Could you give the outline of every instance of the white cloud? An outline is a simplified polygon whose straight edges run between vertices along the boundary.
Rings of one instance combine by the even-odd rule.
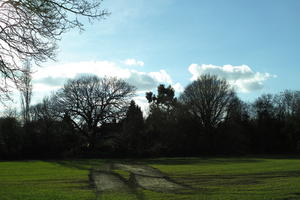
[[[178,93],[176,94],[183,92],[184,91],[184,87],[179,83],[178,82],[175,84],[171,86],[176,90],[174,91]]]
[[[172,85],[175,90],[177,94],[183,91],[183,86],[179,83],[173,83],[171,76],[166,72],[168,71],[162,69],[158,71],[150,72],[145,72],[123,67],[118,66],[117,62],[105,61],[87,61],[85,62],[81,62],[61,64],[54,66],[50,66],[38,68],[34,71],[37,71],[33,74],[34,92],[34,102],[38,102],[45,96],[51,94],[51,92],[56,91],[63,86],[63,85],[68,79],[77,77],[84,74],[93,74],[102,77],[106,76],[111,77],[117,77],[123,79],[129,83],[137,87],[137,95],[134,99],[137,103],[142,109],[146,113],[147,111],[148,103],[145,97],[145,92],[150,91],[156,91],[158,84]]]
[[[110,76],[125,77],[129,74],[128,70],[119,68],[117,66],[114,62],[106,61],[90,61],[86,62],[79,62],[62,64],[54,66],[50,66],[46,67],[38,68],[36,73],[34,73],[33,78],[35,79],[48,78],[46,77],[57,78],[74,78],[80,74],[94,74],[100,76]]]
[[[157,86],[160,84],[172,85],[177,93],[183,91],[183,87],[178,83],[174,84],[170,75],[163,69],[158,71],[152,72],[146,72],[125,68],[120,67],[116,62],[106,61],[87,61],[85,62],[67,63],[58,65],[39,68],[34,71],[37,71],[33,74],[34,92],[36,94],[42,94],[49,93],[58,89],[63,86],[67,79],[71,78],[75,78],[81,75],[86,74],[93,74],[102,77],[106,76],[111,77],[111,76],[120,78],[125,80],[129,83],[137,87],[138,91],[138,95],[142,95],[144,99],[144,95],[146,91],[152,91],[156,90]],[[141,99],[137,99],[139,100],[139,105],[145,106],[145,102],[141,103]]]
[[[127,60],[123,61],[124,64],[128,66],[142,66],[140,67],[144,66],[144,62],[142,61],[141,61],[134,59],[125,59]]]
[[[137,96],[133,98],[136,103],[140,106],[142,111],[143,111],[144,116],[146,116],[149,110],[148,111],[149,105],[149,104],[146,98],[145,97],[145,93],[144,93],[139,96]]]
[[[276,77],[275,75],[270,75],[272,74],[266,73],[254,72],[249,66],[245,65],[236,66],[230,65],[218,66],[209,64],[209,65],[204,64],[200,65],[195,64],[191,64],[188,69],[192,76],[191,80],[196,80],[200,75],[207,74],[217,75],[218,77],[226,79],[228,82],[240,92],[249,92],[262,89],[266,80]]]
[[[172,84],[172,80],[169,74],[164,70],[160,70],[159,72],[150,72],[149,75],[154,79],[161,83],[165,83]]]

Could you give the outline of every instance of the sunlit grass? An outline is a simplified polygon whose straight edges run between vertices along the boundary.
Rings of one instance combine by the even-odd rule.
[[[300,199],[300,159],[274,159],[252,158],[238,158],[234,159],[224,158],[207,158],[205,159],[191,158],[186,160],[186,165],[182,159],[167,159],[162,160],[158,159],[151,161],[151,165],[170,175],[174,179],[179,182],[183,183],[192,187],[199,191],[197,194],[191,194],[188,199],[263,199]],[[173,199],[177,199],[175,196]]]
[[[176,194],[155,192],[146,190],[139,188],[129,192],[112,192],[96,193],[94,188],[90,187],[88,180],[89,169],[93,168],[98,169],[102,169],[107,167],[107,163],[116,162],[121,161],[119,160],[86,159],[80,160],[49,161],[7,162],[0,162],[0,200],[93,200],[91,199],[111,200],[125,199],[132,200],[177,200],[181,199],[202,200],[250,200],[268,200],[273,199],[275,200],[300,199],[300,159],[294,158],[182,158],[160,158],[158,159],[151,159],[133,160],[136,162],[152,166],[162,171],[175,181],[183,184],[190,188],[190,190]],[[130,174],[122,170],[114,170],[114,172],[119,174],[128,180]],[[121,160],[123,162],[132,162],[129,160]]]
[[[88,171],[74,168],[66,167],[55,162],[31,161],[26,162],[0,162],[0,199],[3,200],[82,200],[80,199],[90,200],[95,199],[95,193],[90,187],[87,179]]]

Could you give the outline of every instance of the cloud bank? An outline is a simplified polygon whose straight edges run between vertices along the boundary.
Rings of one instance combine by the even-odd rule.
[[[120,78],[137,87],[137,97],[134,98],[140,106],[144,108],[148,105],[144,96],[146,91],[156,91],[157,86],[160,84],[171,85],[175,90],[177,95],[184,90],[183,86],[179,83],[173,81],[169,73],[163,69],[157,71],[147,72],[130,68],[129,66],[139,65],[140,66],[144,65],[144,62],[133,59],[128,59],[122,62],[104,61],[89,61],[72,63],[68,63],[45,67],[39,68],[36,71],[33,75],[34,91],[34,95],[39,99],[47,95],[52,91],[56,91],[64,85],[68,79],[77,77],[88,74],[92,74],[101,77],[107,76]],[[254,72],[249,66],[245,65],[236,66],[230,65],[219,66],[202,64],[203,65],[191,64],[188,69],[192,76],[191,81],[196,80],[200,75],[207,74],[217,75],[218,77],[226,79],[238,92],[250,92],[262,89],[266,80],[277,77],[268,73]]]
[[[96,75],[100,77],[108,76],[109,77],[117,77],[123,79],[129,83],[137,87],[137,92],[144,95],[145,91],[155,90],[158,85],[161,84],[171,85],[175,88],[176,92],[181,92],[183,88],[180,83],[173,83],[171,76],[163,69],[158,71],[150,72],[145,72],[132,69],[126,68],[127,64],[123,64],[126,66],[120,66],[117,62],[105,61],[88,61],[84,62],[69,63],[53,66],[39,68],[33,75],[33,83],[38,87],[34,87],[36,91],[49,90],[47,91],[56,90],[63,85],[68,79],[78,77],[82,75],[91,74]],[[134,60],[132,63],[141,65],[142,61],[138,61]]]
[[[259,90],[263,88],[264,84],[265,81],[271,78],[275,78],[277,76],[266,73],[254,72],[249,66],[245,65],[236,66],[230,65],[219,66],[208,64],[210,65],[204,64],[200,65],[196,64],[191,64],[188,68],[189,71],[192,75],[191,80],[195,80],[201,75],[206,74],[217,75],[218,77],[226,79],[233,87],[237,89],[237,91],[246,93]]]

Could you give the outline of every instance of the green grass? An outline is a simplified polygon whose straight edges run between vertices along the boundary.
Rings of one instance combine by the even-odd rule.
[[[168,174],[177,181],[190,186],[198,190],[198,193],[187,195],[187,199],[226,199],[230,200],[237,199],[241,200],[246,199],[258,200],[263,199],[276,199],[280,200],[287,199],[300,199],[300,159],[274,159],[252,158],[238,158],[234,159],[222,158],[214,158],[206,159],[190,158],[185,161],[185,159],[159,159],[148,161],[148,163],[164,172]],[[184,199],[184,197],[180,198],[176,196],[171,199]]]
[[[0,200],[93,200],[97,199],[110,200],[175,200],[183,199],[190,200],[264,200],[293,200],[300,199],[300,159],[294,158],[253,158],[170,158],[131,160],[133,162],[138,162],[152,166],[159,169],[170,176],[174,180],[193,188],[186,193],[180,194],[161,193],[139,189],[133,193],[120,192],[120,193],[107,192],[100,194],[96,194],[93,188],[89,186],[88,179],[89,168],[103,168],[107,162],[119,162],[114,160],[87,159],[83,160],[49,161],[5,162],[0,162]],[[121,170],[114,170],[123,177],[128,178],[129,174]],[[122,162],[130,162],[130,160],[122,160]]]
[[[74,168],[66,167],[55,162],[31,161],[26,162],[0,162],[0,199],[3,200],[75,200],[83,199],[90,200],[95,199],[95,193],[89,187],[88,181],[87,179],[88,171]]]
[[[128,180],[130,177],[130,173],[126,171],[122,170],[113,170],[113,172],[117,173],[123,177],[124,178]]]

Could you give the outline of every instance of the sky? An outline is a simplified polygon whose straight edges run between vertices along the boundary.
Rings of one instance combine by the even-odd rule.
[[[68,78],[74,78],[84,74],[95,74],[99,76],[116,76],[124,79],[138,88],[136,100],[143,108],[147,103],[144,95],[146,91],[156,91],[158,84],[173,85],[178,96],[185,87],[200,75],[207,73],[214,74],[226,79],[236,90],[238,95],[245,101],[252,101],[260,95],[266,93],[277,93],[287,89],[300,90],[300,19],[300,0],[191,0],[104,0],[102,7],[112,13],[104,19],[91,24],[83,20],[85,27],[85,31],[73,30],[63,35],[58,44],[57,61],[48,61],[33,74],[34,91],[33,103],[39,102],[43,97],[60,88]]]

